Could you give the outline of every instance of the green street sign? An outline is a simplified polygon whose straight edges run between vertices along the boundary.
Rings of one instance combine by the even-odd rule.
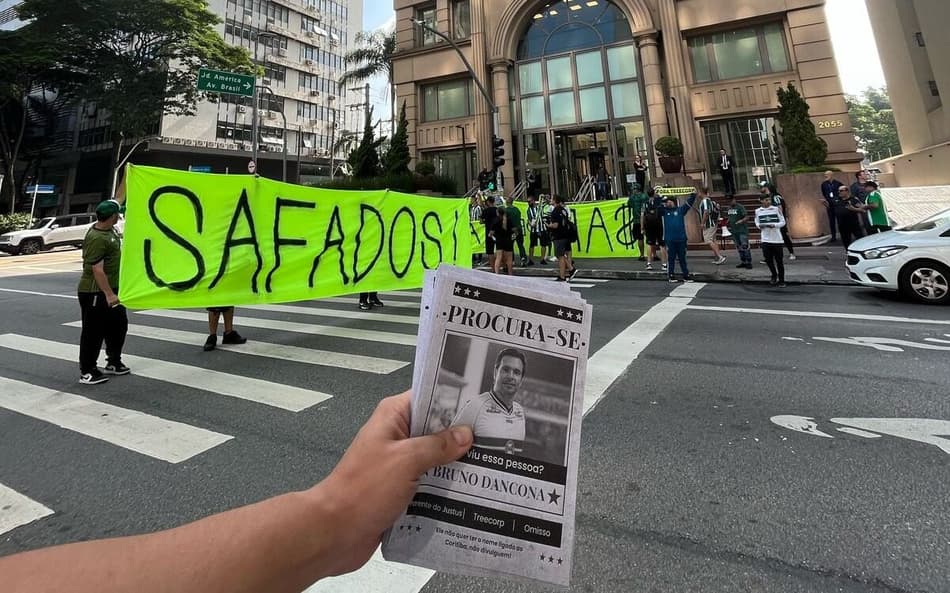
[[[197,82],[197,90],[202,91],[231,94],[249,97],[253,96],[256,80],[256,76],[201,68],[199,71]]]

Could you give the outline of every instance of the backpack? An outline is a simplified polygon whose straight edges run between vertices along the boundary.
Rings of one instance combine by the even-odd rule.
[[[572,243],[579,241],[578,229],[576,223],[571,219],[569,215],[566,215],[565,218],[566,219],[565,230],[567,234],[567,239]]]

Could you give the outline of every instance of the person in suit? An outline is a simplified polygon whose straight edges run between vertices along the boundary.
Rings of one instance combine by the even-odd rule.
[[[821,185],[822,202],[826,208],[827,213],[829,220],[831,238],[831,242],[837,242],[837,218],[834,203],[836,199],[839,188],[844,184],[836,179],[835,180],[833,171],[827,171],[823,174],[825,179]]]
[[[734,162],[731,156],[727,154],[726,149],[721,149],[720,152],[719,167],[725,186],[724,194],[731,195],[735,193]]]

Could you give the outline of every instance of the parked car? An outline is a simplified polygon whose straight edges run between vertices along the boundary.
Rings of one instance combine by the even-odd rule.
[[[886,290],[897,290],[918,302],[932,304],[950,304],[950,208],[917,223],[860,239],[849,245],[847,256],[847,266],[851,279],[860,284]]]
[[[0,235],[0,250],[12,254],[35,254],[42,250],[65,245],[71,245],[81,247],[86,232],[96,219],[95,214],[75,214],[51,217],[41,219],[28,229],[10,232]]]

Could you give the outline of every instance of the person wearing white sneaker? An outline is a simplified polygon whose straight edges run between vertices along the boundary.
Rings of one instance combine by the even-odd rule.
[[[713,253],[713,263],[720,265],[726,261],[726,257],[721,253],[716,238],[719,228],[721,213],[720,207],[708,194],[708,188],[704,188],[698,193],[701,199],[699,207],[699,213],[704,242],[709,246]]]

